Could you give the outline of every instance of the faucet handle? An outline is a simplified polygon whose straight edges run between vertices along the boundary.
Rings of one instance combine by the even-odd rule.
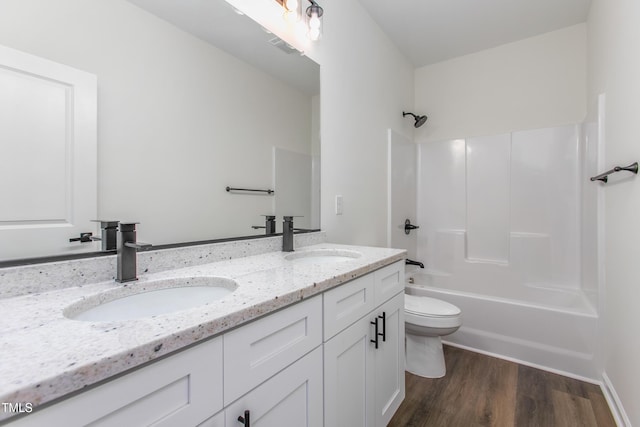
[[[138,242],[125,242],[124,245],[128,247],[133,248],[139,251],[145,251],[150,249],[154,246],[152,244],[136,241]]]
[[[117,228],[119,223],[119,221],[115,220],[101,220],[95,219],[97,220],[91,220],[91,222],[96,222],[100,223],[101,228],[104,229],[110,229]]]
[[[125,232],[136,231],[136,225],[141,224],[138,222],[120,222],[119,225],[119,229],[121,232]]]

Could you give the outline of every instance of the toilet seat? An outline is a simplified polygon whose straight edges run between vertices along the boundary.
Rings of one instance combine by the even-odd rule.
[[[406,295],[405,296],[405,322],[420,326],[435,328],[457,328],[462,324],[461,317],[461,310],[454,305],[440,300],[424,296]]]
[[[418,296],[405,294],[405,312],[429,317],[447,317],[460,315],[461,311],[459,308],[454,305],[444,301],[424,296]]]

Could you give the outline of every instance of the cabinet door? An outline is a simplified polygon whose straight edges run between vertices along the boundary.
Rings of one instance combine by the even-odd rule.
[[[374,426],[375,415],[374,398],[374,361],[375,351],[374,344],[370,342],[373,335],[373,326],[370,319],[371,315],[367,315],[325,343],[324,348],[324,390],[326,426],[337,427],[359,427]]]
[[[239,399],[225,409],[226,427],[243,426],[237,417],[244,416],[245,411],[249,411],[251,427],[281,427],[285,426],[308,427],[323,427],[322,347],[320,346],[313,351]]]
[[[405,356],[404,293],[400,293],[377,309],[375,313],[380,316],[384,313],[385,339],[379,346],[375,353],[375,366],[376,388],[375,396],[376,426],[386,426],[402,402],[405,396]]]

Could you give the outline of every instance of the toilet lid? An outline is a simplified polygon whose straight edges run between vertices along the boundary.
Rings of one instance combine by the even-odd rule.
[[[456,316],[460,314],[461,310],[454,305],[444,301],[424,296],[418,296],[405,294],[405,311],[412,314],[422,316],[439,317]]]

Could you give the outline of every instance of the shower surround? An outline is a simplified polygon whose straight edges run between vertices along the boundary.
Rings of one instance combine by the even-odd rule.
[[[580,291],[580,186],[579,129],[576,125],[556,128],[517,132],[494,136],[420,144],[418,220],[422,227],[418,243],[419,254],[425,259],[428,270],[435,275],[453,276],[461,290],[478,291],[478,282],[492,281],[492,288],[482,292],[498,296],[511,295],[513,286],[546,288],[556,291]]]
[[[426,268],[413,274],[413,284],[408,285],[407,292],[441,299],[459,306],[463,313],[463,326],[446,340],[452,344],[483,351],[584,379],[598,379],[596,337],[598,330],[597,240],[597,209],[598,185],[588,181],[588,174],[597,171],[598,129],[596,125],[570,125],[482,137],[417,144],[417,224],[421,226],[417,234],[417,259],[424,262]]]

